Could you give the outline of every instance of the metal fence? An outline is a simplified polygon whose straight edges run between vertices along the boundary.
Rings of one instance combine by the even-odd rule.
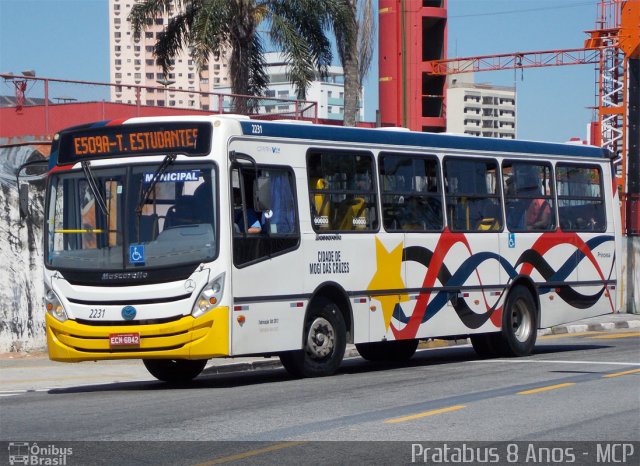
[[[168,86],[143,86],[47,78],[26,75],[0,74],[0,82],[3,88],[0,92],[0,110],[15,109],[12,119],[7,112],[3,113],[4,129],[0,137],[8,138],[20,136],[27,126],[31,128],[31,136],[50,136],[61,128],[59,124],[63,119],[66,125],[112,118],[124,118],[138,116],[199,114],[242,114],[258,119],[289,119],[318,121],[318,106],[316,102],[281,98],[237,95],[224,93],[186,90]],[[21,120],[28,120],[29,124],[21,124]],[[73,113],[78,117],[76,122]]]

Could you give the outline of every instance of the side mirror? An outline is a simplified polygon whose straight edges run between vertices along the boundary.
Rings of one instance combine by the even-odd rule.
[[[254,184],[254,210],[258,212],[263,212],[271,210],[271,178],[260,176],[255,179]]]
[[[29,184],[21,184],[21,181],[32,182],[38,181],[44,179],[48,172],[48,160],[44,159],[38,159],[40,160],[31,161],[24,164],[19,167],[16,173],[16,181],[19,191],[19,209],[21,218],[25,218],[28,214],[29,198]]]

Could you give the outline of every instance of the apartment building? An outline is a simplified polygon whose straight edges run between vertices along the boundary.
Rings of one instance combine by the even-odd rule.
[[[110,82],[119,85],[111,88],[111,101],[117,103],[126,103],[135,104],[139,101],[143,105],[201,109],[206,110],[210,109],[212,104],[211,98],[195,92],[212,92],[217,86],[229,86],[228,64],[223,56],[219,61],[211,57],[207,68],[199,72],[195,63],[186,51],[176,57],[167,76],[163,74],[161,67],[155,64],[153,53],[153,47],[159,34],[168,23],[171,13],[148,21],[147,27],[138,41],[134,41],[130,23],[126,20],[136,0],[109,0],[109,28]],[[153,87],[157,89],[136,89],[130,85]]]
[[[267,63],[267,74],[269,78],[269,85],[265,95],[275,100],[264,99],[260,101],[258,112],[264,114],[278,114],[282,115],[291,114],[296,111],[294,102],[285,102],[275,99],[284,99],[293,101],[297,99],[296,88],[287,80],[287,65],[281,53],[277,52],[265,53],[265,59]],[[317,117],[321,119],[342,120],[344,116],[344,75],[343,68],[339,66],[330,66],[326,77],[320,78],[319,76],[312,82],[307,90],[306,101],[316,102],[318,111]],[[361,104],[359,110],[358,121],[364,121],[364,110]],[[215,90],[225,93],[231,93],[230,87],[225,87]],[[360,97],[360,102],[364,102],[364,92]],[[225,105],[230,105],[229,101],[225,100]]]
[[[465,134],[482,137],[488,137],[512,139],[516,139],[516,92],[515,87],[496,86],[488,84],[475,84],[473,73],[464,73],[449,76],[447,84],[447,132]]]

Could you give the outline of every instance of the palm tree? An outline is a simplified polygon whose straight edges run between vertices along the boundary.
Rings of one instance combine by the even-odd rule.
[[[258,33],[258,27],[265,28],[271,42],[282,50],[288,65],[288,79],[296,87],[298,99],[305,99],[307,89],[317,72],[325,76],[332,59],[330,41],[326,34],[330,27],[344,29],[349,28],[348,17],[344,0],[142,0],[133,6],[128,19],[131,23],[135,39],[139,39],[148,19],[152,19],[174,10],[178,12],[159,35],[153,48],[157,63],[162,66],[165,75],[169,72],[172,59],[182,50],[190,47],[192,57],[200,69],[204,68],[210,57],[228,56],[232,94],[257,96],[264,95],[268,84],[264,54],[263,36]],[[235,111],[243,113],[251,110],[257,103],[239,99],[235,103]]]
[[[355,126],[359,100],[363,82],[372,61],[374,31],[373,12],[371,0],[362,0],[358,9],[358,0],[342,0],[348,13],[348,18],[340,20],[342,24],[334,24],[338,54],[345,74],[344,85],[344,126]],[[344,29],[342,25],[346,21],[350,25]]]

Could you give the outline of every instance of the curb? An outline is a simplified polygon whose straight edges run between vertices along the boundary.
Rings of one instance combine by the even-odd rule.
[[[546,329],[538,330],[538,336],[565,334],[608,330],[617,329],[640,328],[640,320],[627,320],[629,321],[606,322],[601,323],[585,324],[560,325]]]

